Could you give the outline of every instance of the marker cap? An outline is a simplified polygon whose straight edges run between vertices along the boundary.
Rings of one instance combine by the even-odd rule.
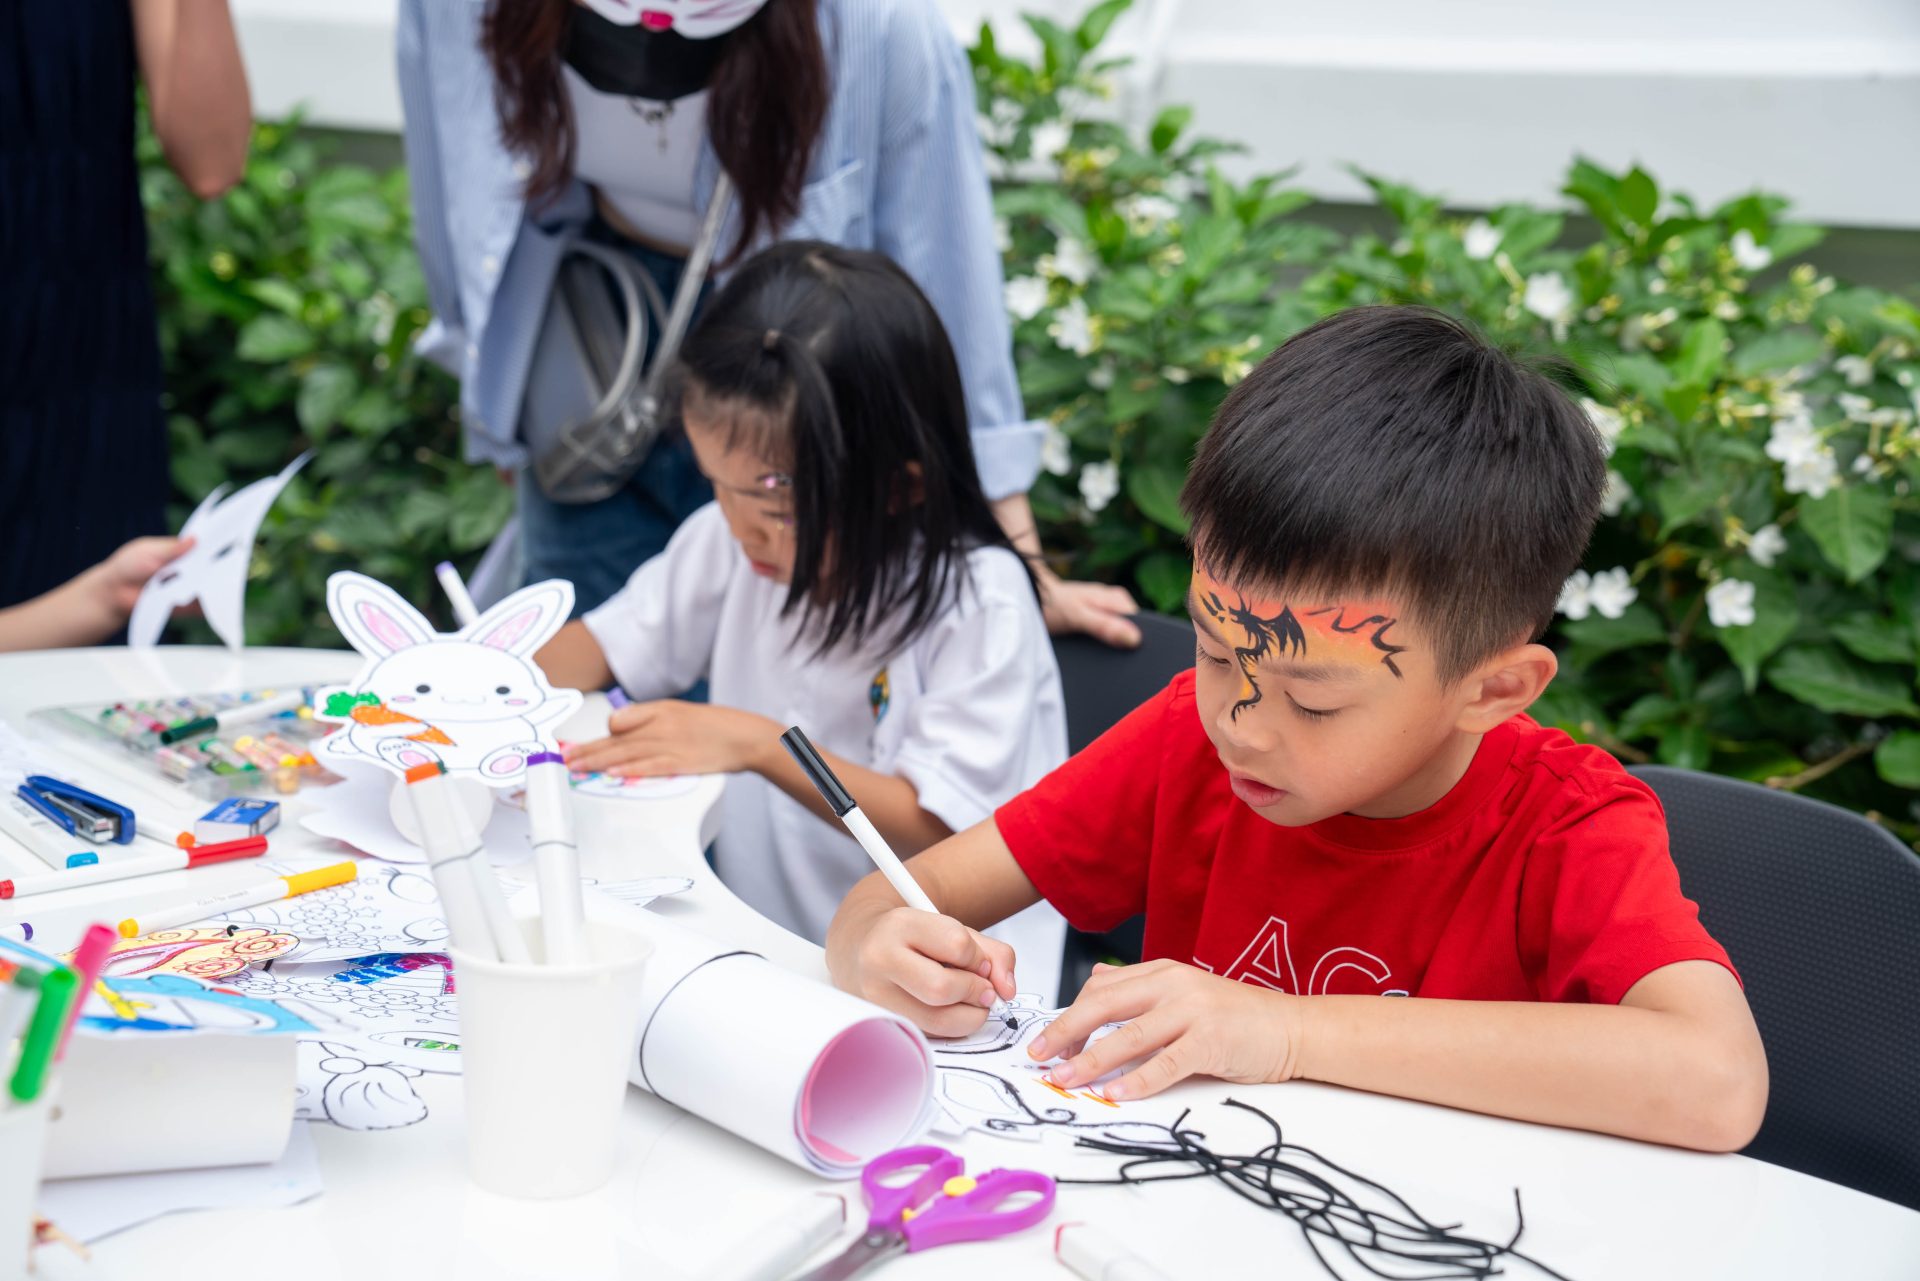
[[[358,863],[350,861],[284,877],[290,895],[297,895],[351,881],[357,877]]]
[[[526,759],[527,766],[546,763],[553,763],[564,764],[564,756],[555,752],[541,751],[530,754]]]

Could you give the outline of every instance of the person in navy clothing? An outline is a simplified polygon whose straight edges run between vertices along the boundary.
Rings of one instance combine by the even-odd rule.
[[[136,78],[145,86],[153,128],[170,165],[202,199],[216,195],[241,178],[251,129],[250,96],[225,0],[71,0],[65,3],[13,3],[0,8],[0,286],[6,305],[0,308],[0,608],[30,600],[70,581],[137,536],[164,533],[168,469],[156,324],[134,147]]]

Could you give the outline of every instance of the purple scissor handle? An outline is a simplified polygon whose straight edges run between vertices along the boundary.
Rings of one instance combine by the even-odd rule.
[[[1057,1188],[1052,1178],[1036,1171],[995,1169],[975,1178],[965,1176],[963,1159],[945,1148],[929,1145],[897,1149],[874,1160],[862,1173],[861,1184],[871,1209],[867,1232],[841,1255],[805,1275],[800,1281],[844,1281],[895,1254],[959,1242],[985,1240],[1019,1231],[1043,1221],[1053,1208]],[[1021,1193],[1036,1193],[1035,1200],[1012,1208],[1001,1207]],[[904,1182],[889,1180],[918,1170]]]

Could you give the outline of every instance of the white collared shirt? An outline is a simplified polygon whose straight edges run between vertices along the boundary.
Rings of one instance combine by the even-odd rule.
[[[708,504],[687,520],[661,554],[639,567],[622,590],[584,618],[620,684],[636,701],[672,697],[705,678],[713,705],[753,711],[786,726],[797,725],[824,751],[913,783],[921,806],[957,832],[975,824],[1065,760],[1066,727],[1059,673],[1033,588],[1017,556],[1002,548],[980,548],[965,558],[970,581],[928,627],[897,652],[844,644],[821,657],[798,635],[797,618],[780,616],[788,588],[753,573],[716,504]],[[819,943],[845,893],[873,867],[851,835],[817,816],[757,774],[729,778],[714,863],[723,881],[755,910]],[[1053,996],[1065,922],[1043,902],[989,932],[1016,947],[1020,988]]]

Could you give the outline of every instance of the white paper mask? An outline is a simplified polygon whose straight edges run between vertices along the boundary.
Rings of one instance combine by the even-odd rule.
[[[207,495],[181,528],[180,535],[193,537],[196,545],[157,572],[141,591],[128,620],[128,639],[132,647],[152,647],[175,609],[198,600],[209,625],[230,649],[238,650],[244,645],[244,598],[251,553],[261,521],[292,477],[311,456],[310,452],[297,457],[278,474],[254,482],[229,495],[224,484]]]
[[[583,4],[611,22],[624,26],[639,25],[653,31],[671,31],[687,39],[703,40],[724,34],[740,26],[761,9],[767,0],[579,0]]]

